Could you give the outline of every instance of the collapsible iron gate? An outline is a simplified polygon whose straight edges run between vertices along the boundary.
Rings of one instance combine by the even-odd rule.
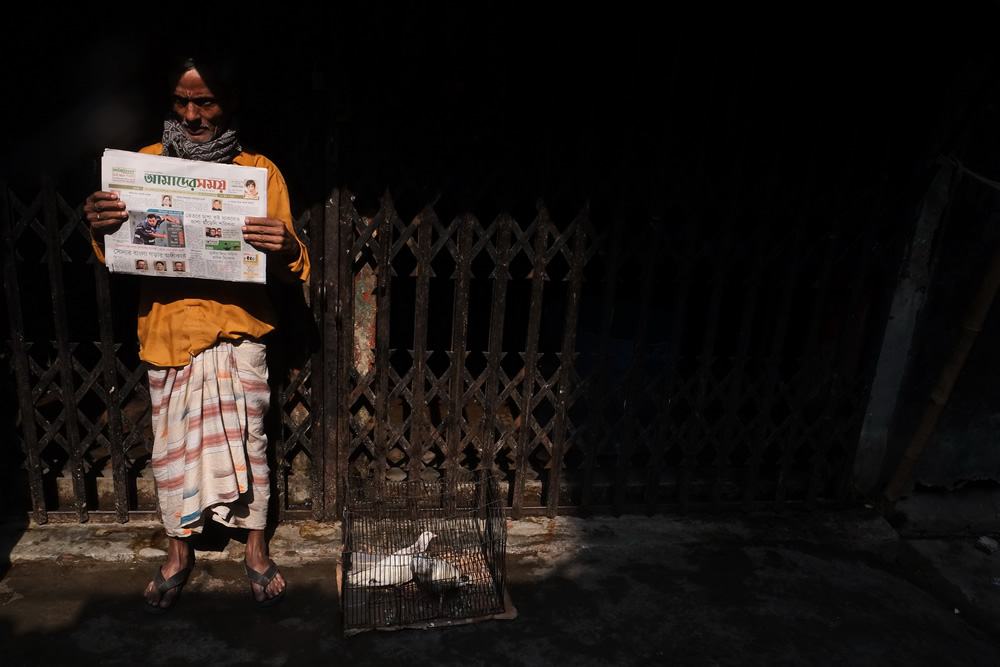
[[[326,204],[307,211],[297,223],[315,260],[308,290],[276,292],[285,325],[270,346],[275,396],[271,425],[280,513],[285,518],[339,518],[343,481],[350,472],[396,480],[449,476],[462,469],[495,467],[512,514],[670,511],[694,508],[810,506],[847,502],[853,457],[903,238],[871,206],[825,211],[817,224],[802,224],[804,215],[777,188],[751,206],[704,199],[695,210],[680,202],[640,213],[587,206],[554,215],[543,201],[481,218],[467,212],[439,215],[453,206],[439,197],[413,210],[399,211],[390,192],[362,206],[349,191],[336,190]],[[17,410],[4,419],[5,505],[30,509],[36,521],[154,517],[147,390],[134,339],[136,284],[94,262],[81,214],[48,184],[26,204],[2,188],[3,272],[10,337],[4,351]]]

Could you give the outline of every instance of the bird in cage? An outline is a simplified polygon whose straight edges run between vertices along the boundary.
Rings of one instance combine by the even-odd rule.
[[[469,577],[461,573],[460,569],[443,560],[420,553],[411,555],[410,566],[412,577],[418,587],[427,593],[438,597],[439,607],[443,609],[445,597],[469,583]]]
[[[413,554],[422,554],[436,534],[431,531],[424,531],[412,545],[398,550],[389,555],[381,554],[369,554],[357,553],[353,554],[352,562],[358,570],[349,574],[347,578],[348,582],[354,585],[381,586],[396,586],[408,583],[412,578],[412,573],[410,560]]]
[[[394,552],[395,555],[422,553],[426,550],[431,540],[438,536],[431,531],[424,531],[412,545]]]

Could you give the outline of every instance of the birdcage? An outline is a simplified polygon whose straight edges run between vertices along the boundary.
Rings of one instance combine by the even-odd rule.
[[[413,480],[393,481],[353,478],[348,481],[344,517],[344,550],[338,578],[345,636],[374,629],[426,628],[498,618],[512,618],[515,614],[506,591],[506,530],[505,507],[492,471],[463,471],[436,481]]]

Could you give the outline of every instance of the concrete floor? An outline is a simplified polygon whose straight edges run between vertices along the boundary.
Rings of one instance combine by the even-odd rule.
[[[1000,610],[1000,588],[983,580],[996,564],[968,540],[950,540],[950,547],[935,551],[924,538],[914,547],[874,512],[831,514],[663,518],[531,519],[510,523],[508,549],[509,592],[518,618],[427,630],[372,631],[345,638],[339,612],[335,573],[340,547],[338,526],[311,523],[282,525],[271,539],[272,553],[290,584],[287,599],[273,609],[255,609],[240,559],[242,545],[234,540],[200,551],[197,566],[176,607],[164,617],[142,612],[140,594],[161,557],[162,538],[154,525],[6,527],[0,546],[11,562],[0,580],[0,665],[329,665],[333,664],[488,665],[996,665],[1000,664],[1000,633],[992,632],[993,609]],[[964,588],[935,563],[951,563],[975,581]],[[962,557],[981,566],[960,567]]]

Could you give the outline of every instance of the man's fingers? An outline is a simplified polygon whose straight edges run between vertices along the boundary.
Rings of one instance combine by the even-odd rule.
[[[291,252],[297,245],[284,223],[280,219],[270,218],[248,217],[243,227],[244,238],[252,246],[261,251],[271,253]]]
[[[256,249],[273,254],[278,253],[291,253],[298,248],[297,242],[289,231],[284,222],[275,218],[248,217],[243,228],[244,238]]]
[[[92,194],[87,198],[84,207],[85,218],[93,230],[99,233],[107,233],[120,226],[129,216],[124,202],[120,200],[116,193],[99,191]]]
[[[115,193],[107,192],[95,192],[87,198],[87,205],[95,212],[123,210],[125,207],[125,203],[121,201]]]
[[[248,217],[245,222],[244,228],[244,232],[263,234],[268,234],[283,235],[286,228],[284,224],[281,220],[270,218]]]

